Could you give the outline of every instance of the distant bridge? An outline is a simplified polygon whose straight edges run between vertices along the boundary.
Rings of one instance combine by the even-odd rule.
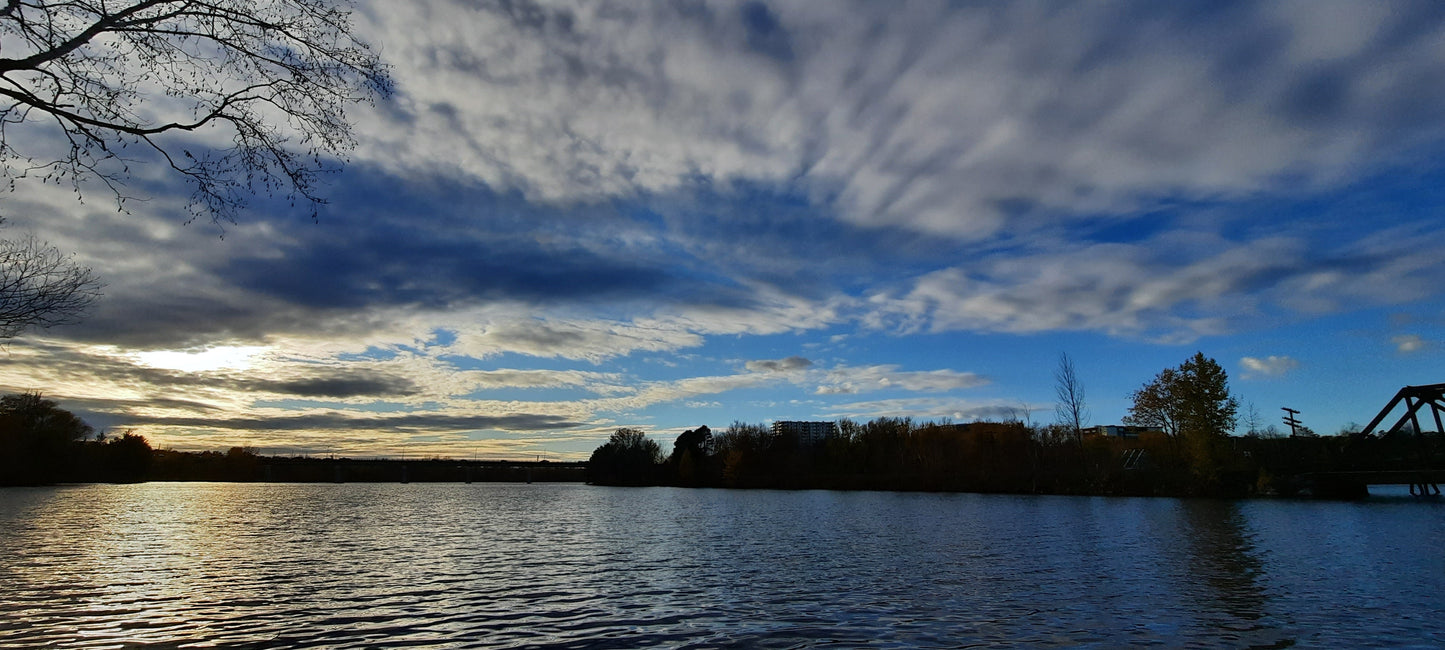
[[[1422,407],[1428,405],[1434,421],[1436,432],[1445,432],[1445,425],[1442,425],[1442,411],[1445,411],[1445,383],[1429,385],[1403,387],[1368,425],[1361,432],[1370,435],[1390,414],[1403,401],[1407,407],[1406,412],[1388,429],[1381,433],[1388,435],[1402,431],[1408,422],[1413,432],[1422,432],[1419,415]]]
[[[1445,483],[1445,472],[1429,455],[1421,437],[1426,432],[1421,425],[1423,412],[1428,405],[1437,435],[1445,435],[1445,426],[1442,422],[1442,414],[1445,410],[1445,383],[1403,387],[1396,394],[1362,431],[1363,435],[1371,435],[1402,403],[1406,408],[1389,428],[1378,433],[1381,437],[1401,434],[1414,435],[1421,444],[1417,445],[1414,457],[1401,459],[1403,464],[1414,466],[1405,468],[1355,471],[1320,472],[1300,477],[1319,485],[1348,486],[1387,485],[1409,485],[1411,494],[1419,496],[1437,496],[1441,494],[1439,483]]]

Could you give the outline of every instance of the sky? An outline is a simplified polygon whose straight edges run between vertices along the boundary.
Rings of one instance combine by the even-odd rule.
[[[617,427],[639,427],[664,444],[697,425],[896,417],[953,422],[1022,417],[1037,425],[1054,422],[1054,375],[1061,353],[1073,358],[1092,424],[1119,424],[1133,390],[1199,351],[1221,363],[1243,408],[1278,426],[1285,406],[1320,434],[1369,421],[1402,386],[1445,382],[1445,5],[1437,2],[1100,3],[786,2],[373,2],[357,4],[357,31],[393,69],[395,96],[350,110],[358,145],[341,173],[327,177],[321,214],[258,197],[232,226],[187,221],[188,186],[153,165],[133,167],[125,212],[104,192],[21,182],[0,201],[8,236],[32,232],[93,269],[105,282],[104,296],[81,323],[30,332],[0,348],[0,392],[39,391],[104,431],[135,430],[160,447],[204,451],[247,445],[269,454],[582,460]]]

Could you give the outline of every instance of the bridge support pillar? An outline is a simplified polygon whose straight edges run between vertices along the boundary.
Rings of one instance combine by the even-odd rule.
[[[1413,482],[1409,485],[1410,495],[1419,497],[1436,496],[1441,496],[1441,491],[1438,484],[1422,482]]]

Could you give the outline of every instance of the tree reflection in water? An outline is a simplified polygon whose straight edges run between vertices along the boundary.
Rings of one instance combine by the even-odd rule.
[[[1216,628],[1215,634],[1238,634],[1241,645],[1252,648],[1282,648],[1294,645],[1296,640],[1278,627],[1268,611],[1270,596],[1263,562],[1239,502],[1231,500],[1184,500],[1180,502],[1185,535],[1189,584],[1183,591],[1196,603],[1202,623]]]

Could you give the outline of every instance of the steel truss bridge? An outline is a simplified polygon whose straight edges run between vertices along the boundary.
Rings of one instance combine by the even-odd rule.
[[[1317,481],[1347,482],[1362,485],[1409,485],[1411,494],[1419,496],[1441,496],[1440,484],[1445,482],[1445,470],[1426,456],[1422,436],[1430,432],[1422,426],[1422,419],[1425,426],[1433,423],[1435,434],[1445,436],[1445,416],[1445,383],[1402,387],[1360,433],[1379,436],[1412,435],[1417,441],[1415,457],[1403,459],[1406,467],[1358,471],[1319,472],[1309,476]],[[1405,409],[1388,428],[1377,430],[1403,404]]]

